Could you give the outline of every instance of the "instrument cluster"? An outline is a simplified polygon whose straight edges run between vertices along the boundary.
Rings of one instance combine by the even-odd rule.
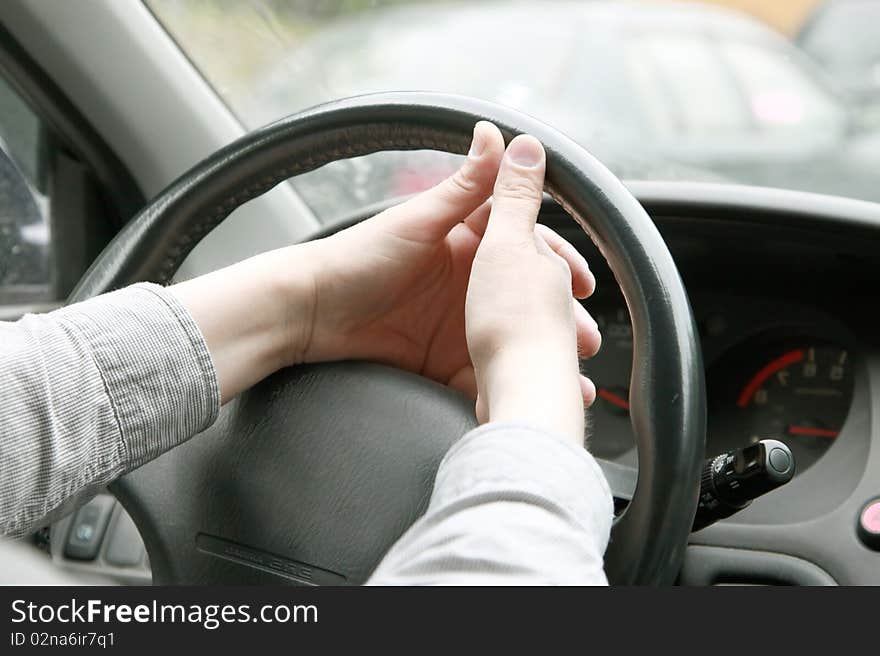
[[[781,440],[792,450],[799,475],[817,463],[840,436],[852,405],[857,358],[849,344],[818,320],[815,326],[800,320],[787,325],[784,319],[775,318],[769,325],[747,326],[738,318],[727,317],[723,311],[714,311],[702,316],[696,306],[706,369],[708,409],[707,422],[707,457],[768,439]],[[633,334],[626,305],[620,302],[588,304],[603,336],[602,348],[596,357],[582,361],[582,371],[593,380],[597,388],[597,398],[590,412],[589,429],[589,448],[595,456],[632,465],[638,464],[630,418],[629,396],[633,351]]]

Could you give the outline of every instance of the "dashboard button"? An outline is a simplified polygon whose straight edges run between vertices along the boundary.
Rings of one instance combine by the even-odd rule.
[[[771,450],[769,457],[769,463],[773,469],[780,473],[786,473],[791,465],[791,459],[788,453],[786,453],[783,449],[775,448]]]
[[[109,536],[107,550],[105,556],[106,560],[109,564],[121,567],[130,567],[137,566],[141,563],[144,553],[144,546],[138,531],[133,521],[125,511],[120,509]]]
[[[109,519],[116,501],[112,496],[101,495],[91,500],[77,512],[71,525],[64,551],[66,557],[79,560],[94,560],[100,548]]]
[[[858,529],[858,535],[864,544],[871,549],[880,551],[880,498],[875,498],[864,506],[859,516]]]

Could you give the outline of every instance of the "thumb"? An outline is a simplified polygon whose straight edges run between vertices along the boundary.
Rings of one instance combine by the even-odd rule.
[[[443,238],[454,226],[462,221],[487,200],[490,195],[504,149],[504,138],[497,126],[481,120],[475,125],[471,149],[462,166],[451,176],[434,187],[379,215],[378,219],[402,237],[419,242],[432,242]]]
[[[534,233],[537,216],[541,206],[546,162],[544,150],[540,142],[530,135],[519,135],[510,142],[501,163],[495,184],[491,211],[484,239],[493,242],[534,242]]]

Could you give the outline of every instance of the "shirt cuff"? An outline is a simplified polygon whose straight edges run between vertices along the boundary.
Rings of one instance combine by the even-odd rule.
[[[596,537],[598,553],[602,554],[607,546],[614,515],[613,499],[606,479],[596,460],[584,447],[574,444],[570,439],[529,425],[512,422],[493,422],[470,431],[450,449],[439,466],[429,510],[446,506],[463,497],[503,489],[512,489],[544,499],[558,506],[589,535]]]
[[[63,328],[80,336],[89,346],[111,402],[126,450],[127,469],[134,469],[209,427],[219,415],[220,395],[215,368],[203,336],[192,318],[180,302],[162,286],[150,283],[140,283],[88,301],[63,308],[52,314]]]

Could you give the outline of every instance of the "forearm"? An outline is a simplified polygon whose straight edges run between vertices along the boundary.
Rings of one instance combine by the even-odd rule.
[[[220,407],[212,361],[197,328],[184,309],[166,290],[154,285],[138,285],[44,315],[29,315],[15,323],[0,323],[0,533],[18,536],[39,522],[59,516],[74,503],[128,471],[152,459],[212,424]]]

